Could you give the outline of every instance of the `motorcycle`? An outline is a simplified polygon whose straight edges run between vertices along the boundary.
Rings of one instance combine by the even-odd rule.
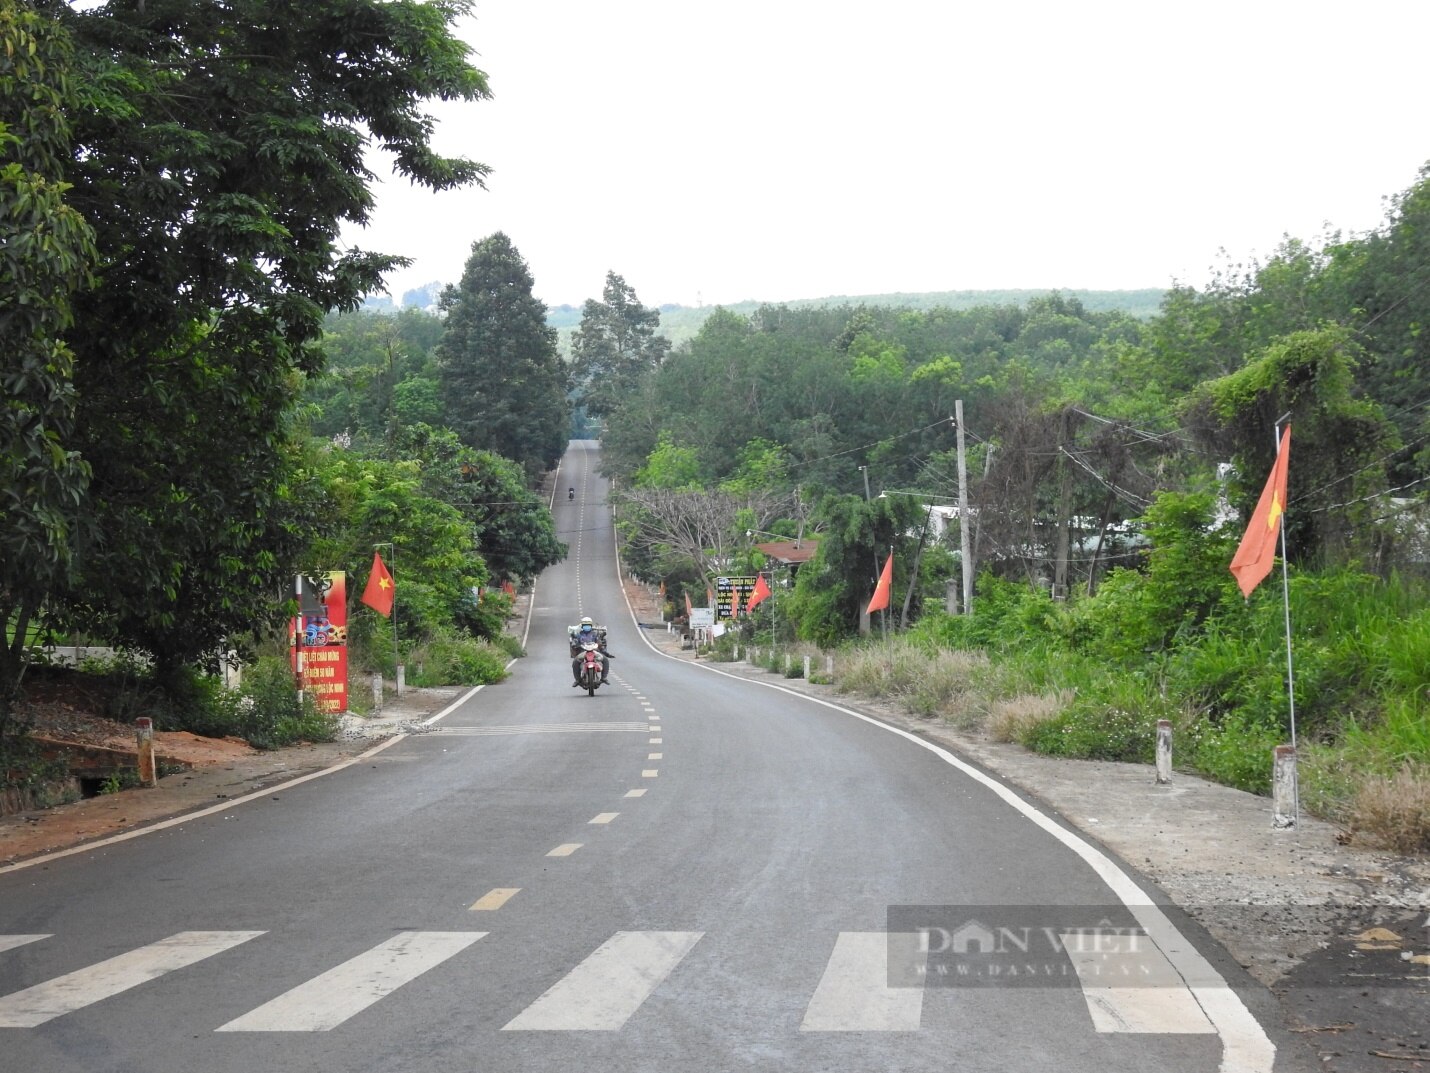
[[[573,487],[568,489],[568,501],[574,500],[575,491]]]
[[[579,676],[581,684],[586,690],[589,696],[593,696],[601,684],[602,678],[602,663],[600,645],[592,640],[580,644],[581,654],[581,664],[579,670]]]

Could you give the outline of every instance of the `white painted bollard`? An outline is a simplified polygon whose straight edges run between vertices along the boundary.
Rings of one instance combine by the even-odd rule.
[[[142,786],[153,787],[157,785],[157,774],[155,758],[152,719],[148,717],[138,717],[136,721],[137,759],[138,779]]]
[[[375,708],[379,711],[382,709],[383,699],[383,679],[381,673],[374,673],[371,677],[371,683],[372,695]]]
[[[784,673],[786,677],[788,677],[792,663],[792,658],[791,654],[787,652],[784,657]]]
[[[811,663],[811,656],[807,654],[803,657],[803,677],[807,682],[810,677]]]
[[[1159,720],[1156,725],[1156,785],[1166,785],[1170,783],[1172,771],[1172,726],[1170,720]]]
[[[1283,745],[1274,748],[1273,775],[1273,829],[1292,829],[1296,828],[1299,809],[1297,777],[1296,750],[1293,746]]]
[[[832,681],[834,670],[834,657],[828,654],[825,658],[825,672],[830,678]]]
[[[404,694],[405,682],[405,665],[398,664],[396,668],[395,691],[397,697],[401,698]]]

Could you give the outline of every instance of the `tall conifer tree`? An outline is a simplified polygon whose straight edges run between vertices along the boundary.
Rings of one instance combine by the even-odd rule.
[[[533,278],[524,259],[506,235],[498,232],[474,244],[459,287],[447,287],[440,302],[447,314],[446,329],[437,350],[447,423],[467,446],[496,453],[520,463],[532,476],[555,464],[564,450],[569,422],[565,371],[556,348],[556,332],[546,325],[547,306],[533,295]]]

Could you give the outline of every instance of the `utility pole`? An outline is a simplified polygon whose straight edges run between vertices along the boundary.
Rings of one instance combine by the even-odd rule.
[[[957,448],[957,468],[959,499],[959,521],[963,614],[970,615],[972,611],[972,597],[973,567],[970,535],[967,484],[965,435],[962,400],[958,398],[955,402],[955,417]]]

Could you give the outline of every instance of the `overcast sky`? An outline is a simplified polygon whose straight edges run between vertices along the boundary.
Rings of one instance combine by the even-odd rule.
[[[1272,252],[1285,234],[1313,241],[1329,227],[1360,233],[1384,221],[1384,198],[1411,187],[1430,153],[1424,76],[1430,5],[1404,0],[1154,2],[962,0],[722,0],[475,0],[474,17],[460,26],[493,90],[494,100],[439,109],[438,148],[490,164],[488,187],[438,195],[388,179],[370,228],[344,232],[349,244],[413,257],[415,265],[389,278],[393,295],[433,279],[456,283],[473,243],[498,230],[510,236],[533,270],[536,295],[553,306],[599,296],[608,269],[623,275],[644,303],[710,304],[874,293],[1016,288],[1121,289],[1204,283],[1223,247],[1234,261]]]

